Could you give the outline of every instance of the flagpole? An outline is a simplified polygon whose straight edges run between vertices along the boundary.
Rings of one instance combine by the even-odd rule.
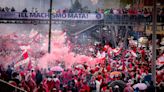
[[[48,53],[51,53],[51,31],[52,19],[52,0],[50,0],[50,4],[49,15],[49,37],[48,41],[49,39],[48,46]]]
[[[152,46],[153,44],[152,50],[153,54],[152,52],[152,60],[151,64],[152,74],[152,80],[155,87],[156,85],[156,32],[157,26],[156,28],[157,19],[157,15],[156,17],[157,13],[157,11],[156,7],[157,9],[156,4],[157,0],[153,0],[153,24],[152,28],[153,26],[152,40]]]

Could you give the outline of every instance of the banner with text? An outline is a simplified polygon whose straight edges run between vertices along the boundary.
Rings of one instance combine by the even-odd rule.
[[[102,20],[104,18],[103,14],[97,13],[58,13],[56,14],[52,14],[52,20]],[[49,19],[49,13],[34,13],[26,12],[28,13],[18,12],[0,12],[0,19],[40,19],[45,20]]]

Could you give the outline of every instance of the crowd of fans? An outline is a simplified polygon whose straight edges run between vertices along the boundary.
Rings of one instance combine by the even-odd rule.
[[[21,11],[23,12],[29,12],[34,13],[38,13],[38,8],[32,8],[32,10],[30,11],[26,10],[28,9],[26,8]]]
[[[0,12],[17,12],[15,8],[13,7],[9,8],[11,7],[6,7],[2,8],[4,7],[0,7]],[[27,8],[25,8],[20,12],[28,12],[37,13],[38,12],[38,8],[32,8],[30,12]]]
[[[13,65],[9,65],[7,69],[6,69],[1,64],[0,69],[0,79],[4,80],[13,85],[23,89],[29,92],[85,92],[155,92],[155,87],[157,91],[158,92],[163,92],[164,90],[164,81],[163,83],[164,77],[164,72],[161,68],[161,67],[157,70],[156,83],[156,88],[153,84],[151,80],[151,55],[150,55],[152,51],[151,50],[152,46],[151,41],[144,47],[139,47],[135,45],[127,45],[129,46],[128,50],[131,50],[138,55],[135,57],[132,55],[126,54],[123,60],[122,57],[124,53],[123,49],[120,50],[123,52],[112,54],[114,53],[108,53],[108,49],[109,51],[111,49],[109,44],[99,44],[95,49],[95,53],[93,54],[101,53],[105,53],[106,56],[103,61],[97,64],[93,67],[91,67],[85,63],[76,65],[73,65],[71,68],[61,67],[65,70],[61,71],[53,71],[49,68],[45,69],[40,69],[36,67],[34,67],[29,69],[23,68],[25,67],[20,67],[20,69],[15,69]],[[152,12],[153,11],[148,8],[147,10],[146,8],[141,10],[125,9],[106,9],[108,10],[99,9],[94,12],[99,13],[103,13],[107,15],[110,14],[134,14],[136,15],[141,14],[147,17],[147,16],[151,17]],[[6,8],[0,8],[0,12],[14,12],[16,11],[13,6],[12,8],[4,7]],[[158,12],[158,16],[160,20],[164,20],[164,9],[159,9]],[[136,88],[133,87],[138,83],[142,83],[146,85],[148,87],[143,90],[138,87]],[[63,10],[55,10],[53,9],[52,13],[63,13],[72,12],[67,9]],[[22,12],[38,12],[38,8],[32,8],[32,11],[28,11],[25,7]],[[157,55],[158,56],[162,55],[164,52],[160,50],[159,51]],[[120,40],[119,47],[119,48],[123,48],[122,42]],[[131,38],[130,40],[129,38],[129,44],[130,42]],[[83,12],[81,11],[79,10],[79,12]]]
[[[3,7],[5,8],[1,7],[0,8],[0,12],[15,12],[16,11],[14,7],[8,8],[10,7]]]
[[[105,53],[106,53],[106,57],[105,57],[104,61],[97,64],[93,67],[91,67],[85,63],[76,65],[74,65],[70,68],[65,68],[64,66],[60,66],[65,70],[61,71],[53,71],[49,68],[45,69],[39,69],[38,67],[34,67],[29,69],[22,67],[18,70],[13,67],[13,65],[9,65],[7,69],[5,69],[1,64],[0,69],[0,79],[2,79],[6,81],[15,86],[17,86],[29,92],[155,92],[155,88],[158,92],[163,92],[164,90],[164,81],[163,83],[164,77],[164,71],[161,69],[157,69],[156,82],[157,87],[153,86],[153,82],[151,80],[151,56],[149,55],[151,52],[151,41],[145,46],[147,47],[143,46],[139,47],[134,45],[127,45],[129,46],[128,50],[133,50],[136,54],[137,52],[137,58],[132,55],[123,52],[112,54],[113,53],[108,53],[108,50],[110,50],[110,46],[107,44],[103,45],[101,44],[97,45],[96,52]],[[142,89],[139,87],[134,87],[137,83],[141,83],[145,84],[148,88]],[[118,47],[122,47],[122,42],[120,42]],[[160,50],[162,52],[158,53],[158,57],[159,56],[164,52]],[[121,59],[124,55],[125,53],[125,55],[124,59]],[[129,39],[130,43],[131,39]]]
[[[153,10],[150,8],[144,8],[140,9],[139,7],[139,9],[129,8],[130,9],[124,8],[115,9],[117,8],[114,9],[114,8],[103,9],[99,8],[97,9],[93,12],[98,13],[102,13],[107,15],[110,14],[132,14],[137,15],[141,14],[146,15],[151,15]],[[75,10],[66,8],[64,9],[54,9],[53,7],[52,12],[55,13],[67,13],[74,12],[74,11]],[[0,7],[0,12],[14,12],[16,11],[14,7],[8,8],[10,7]],[[94,11],[91,11],[86,8],[87,9],[83,8],[85,9],[81,8],[83,9],[79,9],[75,12],[83,13],[90,13]],[[164,15],[164,8],[157,8],[157,15]],[[27,10],[29,12],[38,12],[38,8],[32,8],[30,11],[26,8],[21,11]]]
[[[130,15],[134,16],[135,15],[140,16],[141,20],[143,16],[145,18],[146,18],[147,21],[152,21],[152,18],[153,10],[149,8],[137,9],[130,8],[128,9],[124,8],[120,9],[114,9],[110,8],[112,9],[97,9],[97,11],[96,12],[105,14],[106,15],[114,15],[112,14],[117,15]],[[157,8],[157,21],[160,22],[164,22],[164,8]]]

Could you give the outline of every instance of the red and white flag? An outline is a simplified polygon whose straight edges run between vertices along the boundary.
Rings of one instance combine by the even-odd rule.
[[[19,57],[19,61],[18,59],[16,63],[14,66],[15,67],[20,67],[18,66],[23,65],[29,63],[30,60],[29,57],[27,50],[31,47],[27,45],[28,46],[21,45],[20,48],[22,49],[22,53],[20,59]]]

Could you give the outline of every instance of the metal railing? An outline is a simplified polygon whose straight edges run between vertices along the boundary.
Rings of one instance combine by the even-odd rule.
[[[16,86],[12,85],[5,81],[0,79],[0,92],[28,92]]]
[[[139,15],[141,14],[136,15],[122,14],[108,14],[110,15],[105,15],[104,18],[105,21],[120,22],[127,22],[129,21],[134,22],[138,22],[140,23],[145,22],[152,22],[152,15],[146,15],[148,16],[144,15]],[[157,22],[162,23],[164,23],[164,15],[158,15],[157,18]]]

